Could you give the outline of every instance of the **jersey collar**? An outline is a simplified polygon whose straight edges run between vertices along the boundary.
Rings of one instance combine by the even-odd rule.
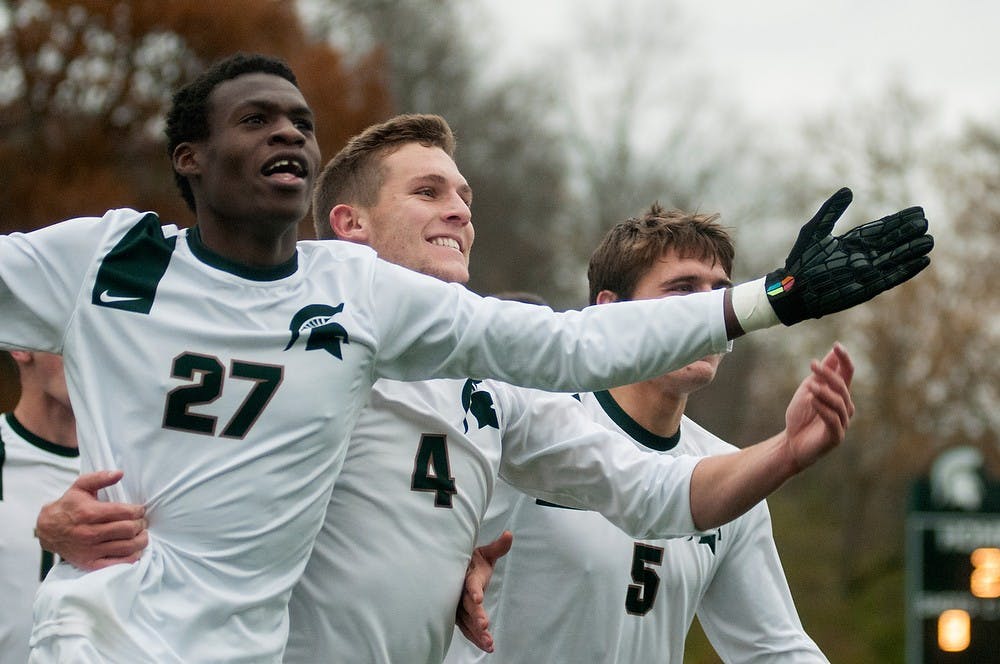
[[[667,451],[676,447],[680,440],[680,429],[675,434],[666,437],[650,432],[639,424],[621,408],[608,391],[601,391],[593,393],[604,411],[618,426],[637,442],[649,448],[659,451]]]
[[[195,225],[187,232],[187,242],[193,255],[202,262],[215,268],[245,279],[262,282],[279,280],[294,274],[297,269],[297,252],[288,260],[278,265],[264,268],[257,268],[241,264],[230,260],[218,254],[205,246],[200,237],[200,229]]]
[[[30,431],[10,412],[6,414],[7,421],[12,430],[29,443],[38,448],[57,455],[70,458],[79,457],[79,449],[65,446],[44,439]]]

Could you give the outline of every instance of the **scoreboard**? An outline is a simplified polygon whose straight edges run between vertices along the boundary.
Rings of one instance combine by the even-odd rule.
[[[906,521],[906,664],[975,664],[1000,663],[1000,484],[984,478],[981,484],[980,500],[977,505],[944,505],[934,499],[927,478],[914,485]]]

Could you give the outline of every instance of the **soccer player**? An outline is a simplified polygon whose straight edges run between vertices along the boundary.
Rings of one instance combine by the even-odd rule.
[[[736,519],[700,536],[670,540],[629,537],[595,512],[577,510],[520,492],[500,480],[479,537],[510,529],[515,535],[510,555],[498,562],[486,600],[495,639],[495,653],[489,660],[458,638],[445,660],[450,664],[477,662],[683,662],[685,637],[696,614],[721,659],[727,662],[771,661],[820,663],[827,660],[800,624],[777,552],[765,501]],[[601,305],[614,301],[665,297],[720,288],[730,283],[734,253],[732,241],[713,215],[694,215],[653,206],[643,217],[630,219],[612,227],[592,256],[589,271],[591,304]],[[669,374],[644,382],[580,396],[594,420],[631,438],[635,446],[665,455],[732,455],[736,450],[683,415],[690,394],[712,382],[722,357],[714,353]],[[823,361],[850,378],[852,371],[847,353],[837,345]],[[789,409],[786,432],[802,425]]]
[[[690,480],[670,480],[660,472],[662,457],[635,454],[635,445],[614,444],[604,427],[584,426],[590,419],[582,406],[569,395],[548,395],[488,381],[450,381],[415,383],[379,381],[357,425],[316,546],[290,604],[291,629],[285,663],[321,662],[330,652],[354,662],[440,662],[447,647],[466,565],[498,473],[522,488],[532,487],[541,495],[600,512],[631,533],[689,534],[707,526],[699,516],[704,500],[750,506],[765,493],[734,492],[698,473]],[[328,163],[317,184],[313,207],[317,236],[369,244],[383,258],[450,282],[466,282],[474,228],[459,211],[472,192],[453,160],[454,142],[447,124],[439,116],[401,116],[362,132]],[[768,491],[789,472],[774,454],[765,465],[751,460],[739,470],[757,472],[752,483],[741,477],[741,486]],[[818,456],[842,438],[844,422],[837,417],[835,426],[813,439],[794,441]],[[722,460],[735,472],[740,462],[729,458]],[[678,512],[692,515],[690,522],[677,522]],[[360,568],[355,562],[363,557],[371,563]],[[397,552],[412,549],[415,555],[400,556]],[[839,408],[849,408],[838,393]]]
[[[530,394],[488,381],[457,380],[414,384],[380,380],[353,433],[351,446],[333,492],[326,520],[302,582],[295,588],[287,661],[315,661],[332,653],[349,661],[440,661],[450,636],[463,573],[502,455],[504,474],[527,487],[537,486],[551,498],[600,509],[628,526],[664,533],[692,532],[696,518],[717,525],[740,512],[712,512],[696,517],[688,506],[688,480],[670,481],[655,471],[669,467],[628,445],[622,450],[602,443],[607,431],[591,423],[580,405],[568,396]],[[405,116],[365,131],[332,160],[322,175],[314,201],[318,233],[371,245],[381,256],[452,282],[468,279],[468,255],[473,237],[468,206],[471,190],[452,160],[453,141],[446,123],[434,116]],[[692,505],[719,501],[731,489],[706,479],[692,483]],[[748,463],[739,470],[764,470],[765,488],[789,469]],[[768,492],[757,483],[752,497],[740,496],[741,511]],[[834,442],[822,439],[821,450]]]
[[[41,506],[60,497],[80,472],[75,423],[60,357],[47,353],[16,351],[9,354],[17,369],[20,382],[20,397],[13,410],[0,416],[0,533],[0,598],[0,664],[23,664],[28,658],[28,644],[32,622],[32,603],[38,586],[53,564],[53,553],[42,549],[32,531]]]

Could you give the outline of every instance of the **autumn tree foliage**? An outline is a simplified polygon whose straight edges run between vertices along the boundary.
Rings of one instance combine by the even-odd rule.
[[[376,50],[347,64],[343,55],[322,41],[313,40],[302,25],[294,3],[263,0],[212,2],[181,0],[86,1],[28,0],[0,4],[0,156],[5,164],[0,202],[0,231],[27,230],[80,214],[99,214],[110,207],[131,206],[159,211],[164,218],[185,225],[192,220],[175,191],[162,135],[162,118],[173,91],[212,61],[238,51],[256,51],[282,57],[295,69],[304,93],[316,112],[319,141],[324,154],[332,154],[347,138],[387,113],[387,95],[382,79],[381,54]]]
[[[173,91],[215,60],[238,51],[261,52],[283,58],[290,64],[316,115],[318,137],[323,155],[332,155],[349,137],[390,113],[380,50],[346,56],[324,41],[311,37],[300,21],[295,3],[264,0],[209,2],[202,0],[27,0],[0,3],[0,164],[0,232],[29,231],[72,216],[99,215],[113,206],[156,210],[165,221],[185,226],[194,221],[176,190],[162,132],[163,117]],[[0,364],[0,410],[10,407],[16,395],[10,362]],[[299,228],[302,237],[312,237],[312,222],[306,218]]]

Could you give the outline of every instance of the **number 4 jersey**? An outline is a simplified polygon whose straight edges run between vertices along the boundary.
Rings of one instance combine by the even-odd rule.
[[[628,439],[592,421],[581,403],[570,395],[545,393],[486,380],[439,380],[414,383],[379,380],[352,436],[345,463],[332,493],[330,507],[302,579],[293,591],[290,607],[291,627],[285,663],[304,664],[327,661],[334,652],[338,661],[377,664],[440,664],[450,640],[468,562],[498,475],[548,500],[598,510],[635,534],[686,535],[696,532],[690,510],[690,474],[698,458],[664,456],[641,451]]]

